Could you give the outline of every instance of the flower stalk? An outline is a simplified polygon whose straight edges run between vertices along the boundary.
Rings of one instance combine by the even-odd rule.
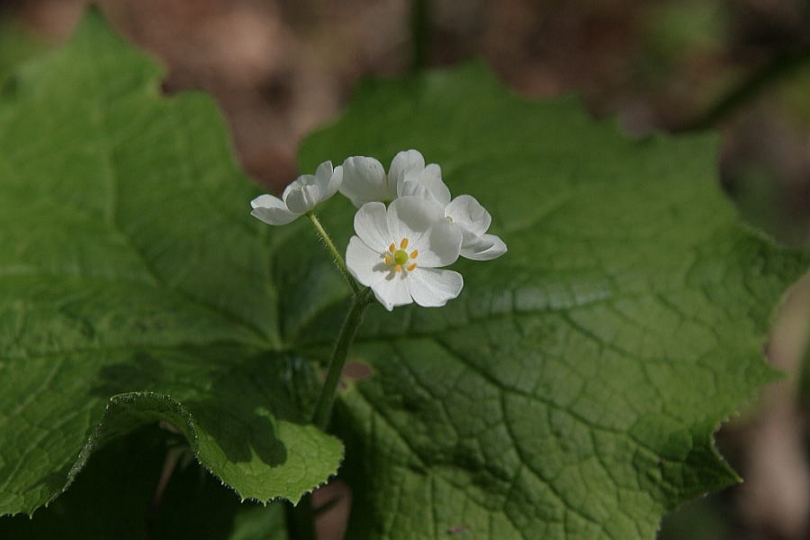
[[[351,286],[354,294],[352,304],[342,326],[331,357],[326,378],[313,413],[313,424],[324,430],[328,424],[342,373],[348,354],[349,349],[361,323],[364,311],[372,301],[373,297],[369,289],[360,287],[350,273],[342,256],[318,218],[311,211],[306,214],[318,233],[328,251],[332,254],[335,264]]]
[[[343,369],[345,365],[349,349],[360,325],[366,308],[373,302],[373,295],[369,289],[364,289],[353,296],[353,302],[341,329],[332,354],[326,378],[317,402],[313,416],[313,423],[323,430],[327,427]]]
[[[344,277],[351,287],[356,297],[361,291],[360,287],[351,275],[341,254],[338,250],[331,238],[317,217],[313,212],[307,212],[306,214],[310,221],[313,225],[325,246],[332,256],[335,263],[338,269]]]

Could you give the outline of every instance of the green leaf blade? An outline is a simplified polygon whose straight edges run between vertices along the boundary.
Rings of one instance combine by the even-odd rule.
[[[407,81],[367,84],[342,120],[307,140],[302,151],[302,168],[309,169],[326,156],[337,162],[350,155],[373,155],[386,165],[397,151],[415,147],[440,166],[452,193],[477,196],[493,216],[492,232],[504,238],[510,251],[496,262],[460,262],[453,266],[466,277],[463,294],[441,310],[402,308],[389,315],[372,307],[350,359],[368,364],[374,373],[345,392],[335,426],[347,443],[346,470],[363,513],[353,517],[350,537],[382,539],[441,538],[456,530],[477,538],[653,538],[661,515],[687,499],[739,481],[715,451],[711,436],[718,425],[774,375],[760,356],[770,316],[786,287],[808,268],[808,254],[781,249],[743,227],[716,184],[716,138],[707,135],[634,141],[621,136],[613,123],[589,121],[575,99],[535,103],[510,95],[476,65]]]
[[[113,35],[98,15],[91,13],[66,47],[20,65],[0,102],[0,242],[9,248],[0,253],[0,489],[0,514],[30,513],[62,493],[80,472],[92,451],[146,423],[167,422],[185,434],[201,463],[245,499],[295,501],[336,473],[344,451],[340,442],[306,423],[317,376],[307,361],[287,351],[280,334],[277,285],[273,272],[277,238],[249,215],[249,201],[258,191],[234,165],[222,119],[209,98],[197,93],[168,98],[159,95],[160,66]]]

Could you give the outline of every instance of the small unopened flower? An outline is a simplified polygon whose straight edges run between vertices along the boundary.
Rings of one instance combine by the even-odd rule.
[[[459,255],[462,238],[460,230],[436,214],[436,206],[416,197],[402,197],[395,199],[387,208],[382,202],[370,202],[362,206],[355,215],[354,225],[357,235],[351,238],[347,249],[346,262],[349,272],[362,284],[371,288],[378,301],[389,311],[394,307],[415,302],[424,307],[437,307],[458,296],[463,288],[463,278],[458,272],[439,269],[456,261]]]
[[[356,156],[346,159],[343,164],[344,172],[344,181],[340,188],[341,193],[350,199],[355,206],[359,208],[366,203],[375,201],[389,203],[401,195],[400,190],[406,180],[419,180],[420,184],[431,185],[442,184],[440,167],[435,164],[426,165],[424,158],[421,153],[415,150],[406,150],[398,153],[393,159],[387,176],[381,163],[373,158],[362,156]]]
[[[252,215],[270,225],[285,225],[312,209],[317,205],[335,194],[341,185],[343,177],[343,170],[341,166],[333,169],[332,163],[328,161],[319,165],[315,175],[302,175],[285,188],[281,198],[266,194],[258,197],[251,201]]]

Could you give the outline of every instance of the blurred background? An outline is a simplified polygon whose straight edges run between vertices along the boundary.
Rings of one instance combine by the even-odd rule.
[[[301,137],[340,114],[357,82],[367,76],[397,77],[418,69],[451,65],[472,58],[483,58],[516,93],[539,98],[578,93],[594,117],[616,117],[629,136],[642,137],[654,132],[681,133],[713,129],[723,136],[718,164],[720,182],[746,220],[787,245],[810,247],[810,0],[463,0],[101,0],[96,2],[120,31],[166,64],[165,93],[200,88],[214,95],[231,129],[235,154],[247,173],[272,190],[279,190],[297,176],[295,154]],[[788,375],[782,382],[772,385],[718,432],[718,446],[746,483],[690,503],[664,519],[660,540],[798,540],[810,538],[810,463],[806,441],[810,405],[807,342],[810,325],[810,279],[804,279],[787,296],[766,350],[770,361]],[[67,40],[88,4],[83,0],[0,0],[0,81],[21,59]]]

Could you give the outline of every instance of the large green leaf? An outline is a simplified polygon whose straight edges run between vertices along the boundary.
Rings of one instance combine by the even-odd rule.
[[[248,201],[259,191],[234,166],[223,123],[209,97],[191,93],[169,99],[159,96],[160,68],[113,35],[99,17],[91,13],[65,49],[24,64],[9,81],[0,100],[0,246],[0,395],[0,513],[32,512],[66,488],[95,447],[146,422],[168,421],[185,434],[201,463],[245,498],[264,500],[281,497],[294,501],[336,472],[342,456],[342,444],[304,421],[315,377],[310,365],[283,345],[277,291],[285,285],[275,277],[272,265],[283,236],[267,237],[268,228],[250,217]],[[316,251],[318,242],[308,237],[300,245]]]
[[[333,427],[347,444],[346,477],[354,488],[355,506],[349,536],[353,539],[424,539],[464,532],[465,538],[652,539],[662,514],[690,497],[734,483],[738,478],[717,455],[710,436],[724,418],[774,376],[761,357],[770,314],[786,287],[808,267],[808,255],[781,249],[742,226],[716,184],[716,138],[707,136],[629,140],[610,122],[593,122],[573,98],[537,104],[509,94],[479,65],[407,80],[366,84],[340,122],[308,139],[302,151],[302,169],[312,169],[324,156],[339,160],[355,153],[375,156],[385,163],[399,150],[418,147],[429,161],[439,163],[453,194],[472,193],[493,213],[493,231],[506,241],[510,251],[497,261],[457,263],[467,282],[460,297],[441,310],[371,308],[350,359],[370,365],[374,374],[345,391]],[[346,219],[344,206],[333,205],[325,216],[336,224]],[[315,335],[317,324],[300,332]]]

